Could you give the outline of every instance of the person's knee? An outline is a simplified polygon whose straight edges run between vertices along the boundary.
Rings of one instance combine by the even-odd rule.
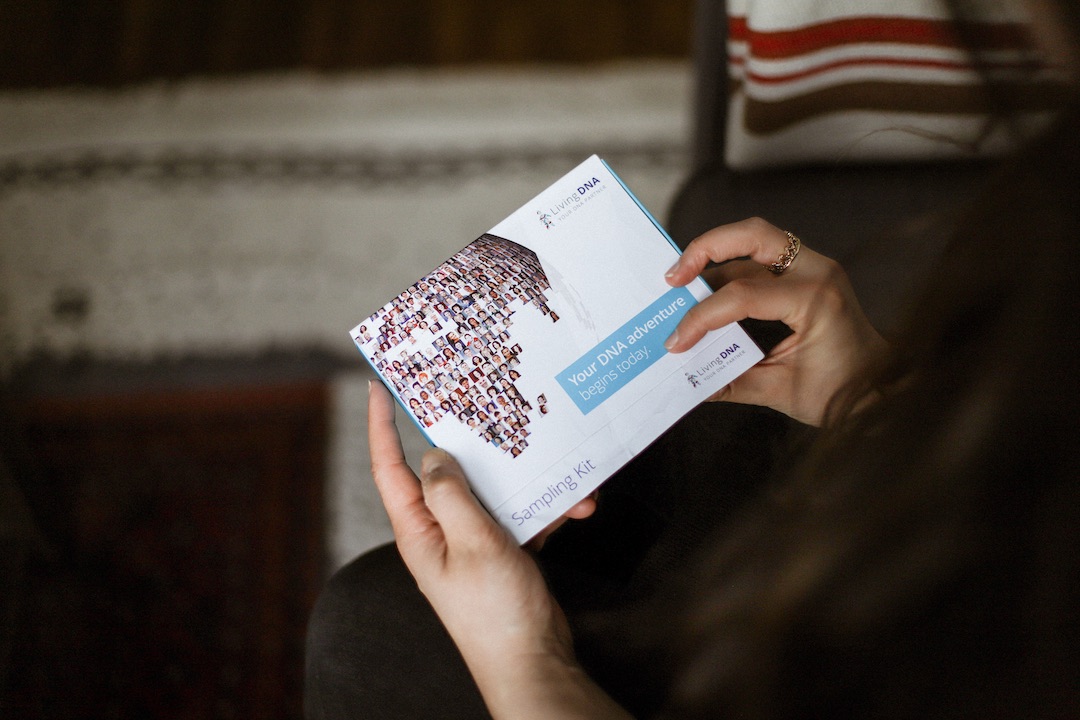
[[[387,609],[387,602],[400,603],[403,595],[414,595],[418,592],[394,545],[388,544],[376,548],[358,557],[335,572],[322,591],[314,608],[308,625],[308,645],[309,661],[345,639],[363,631],[372,623],[373,615],[393,609],[394,605]]]
[[[326,585],[313,610],[308,626],[305,669],[304,709],[307,720],[334,720],[338,718],[483,717],[487,714],[459,654],[402,561],[393,543],[371,550],[337,571]]]
[[[358,684],[379,660],[380,628],[386,625],[383,614],[401,606],[403,600],[392,595],[411,592],[405,581],[410,579],[393,544],[379,547],[357,558],[337,571],[323,589],[309,619],[306,643],[304,696],[305,716],[311,720],[342,717],[364,689]]]

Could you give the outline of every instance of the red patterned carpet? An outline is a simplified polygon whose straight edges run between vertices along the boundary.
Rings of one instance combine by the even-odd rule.
[[[308,380],[233,387],[165,387],[134,392],[55,397],[36,393],[18,398],[10,405],[34,466],[17,473],[48,545],[48,554],[37,553],[23,566],[12,641],[5,718],[295,718],[300,716],[304,627],[324,574],[322,505],[328,395],[322,382]]]

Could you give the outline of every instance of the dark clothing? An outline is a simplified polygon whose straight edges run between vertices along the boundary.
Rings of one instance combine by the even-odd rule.
[[[797,430],[793,421],[766,409],[708,403],[696,410],[601,487],[597,513],[587,521],[571,522],[550,538],[537,558],[553,592],[570,620],[580,661],[603,688],[634,713],[652,712],[663,702],[666,680],[655,656],[637,657],[639,631],[628,618],[635,605],[685,572],[693,554],[709,535],[760,490]],[[386,545],[365,554],[336,573],[317,604],[309,626],[306,669],[305,713],[309,720],[417,718],[487,718],[483,702],[457,650],[405,568],[394,546]]]

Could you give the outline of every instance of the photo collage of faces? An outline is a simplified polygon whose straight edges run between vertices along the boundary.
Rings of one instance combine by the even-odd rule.
[[[533,306],[553,323],[560,319],[547,303],[550,284],[535,253],[519,244],[486,233],[398,296],[356,329],[356,342],[382,376],[391,382],[419,424],[428,428],[443,420],[464,423],[480,438],[516,459],[528,445],[530,414],[547,415],[547,397],[525,398],[518,389],[521,346],[513,341],[510,330],[517,307]]]

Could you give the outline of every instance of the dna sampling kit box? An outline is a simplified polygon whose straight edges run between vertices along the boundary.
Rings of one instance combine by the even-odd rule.
[[[700,277],[682,289],[669,287],[663,275],[680,254],[668,235],[604,161],[594,155],[359,323],[350,333],[358,348],[430,443],[455,455],[483,506],[522,544],[591,492],[696,406],[758,362],[764,355],[737,322],[712,332],[687,353],[669,354],[663,344],[689,309],[712,292]]]

